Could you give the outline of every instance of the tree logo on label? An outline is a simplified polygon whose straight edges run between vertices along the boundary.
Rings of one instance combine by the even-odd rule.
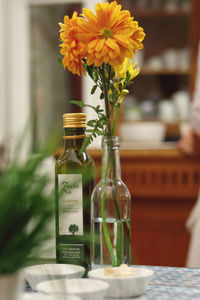
[[[78,225],[75,224],[71,224],[68,229],[70,230],[68,231],[72,233],[72,235],[76,235],[75,234],[79,229]]]

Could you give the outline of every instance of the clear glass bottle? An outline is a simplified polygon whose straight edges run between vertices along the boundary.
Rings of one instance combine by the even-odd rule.
[[[101,179],[94,189],[92,195],[91,213],[92,221],[92,268],[95,268],[101,265],[110,265],[117,266],[123,263],[130,264],[131,262],[131,197],[128,189],[121,179],[120,159],[119,152],[119,137],[104,137],[102,141],[103,154],[102,161],[102,174]]]
[[[75,113],[71,114],[63,114],[64,140],[64,152],[57,160],[55,169],[56,185],[56,257],[57,263],[67,263],[81,265],[85,267],[87,272],[91,268],[91,264],[90,260],[91,256],[90,252],[91,246],[91,218],[90,213],[91,209],[91,196],[95,181],[95,168],[93,160],[85,151],[81,153],[80,152],[85,135],[86,123],[86,116],[82,113]]]

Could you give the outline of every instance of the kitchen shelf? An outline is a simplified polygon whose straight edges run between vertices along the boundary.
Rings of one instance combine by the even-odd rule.
[[[128,9],[135,20],[139,21],[139,26],[143,27],[146,34],[144,41],[144,49],[135,57],[141,70],[139,76],[134,79],[134,84],[129,87],[129,101],[127,105],[124,100],[124,113],[121,117],[120,122],[127,122],[125,112],[131,105],[131,100],[133,106],[135,105],[141,109],[141,115],[147,116],[145,102],[154,101],[155,111],[155,115],[159,116],[159,106],[160,102],[166,99],[173,100],[173,95],[179,91],[183,91],[188,92],[188,98],[192,99],[192,95],[194,91],[194,87],[196,74],[197,56],[198,42],[200,38],[200,0],[189,0],[187,12],[183,7],[178,7],[173,10],[167,10],[167,7],[161,6],[163,4],[162,0],[158,1],[158,6],[149,6],[153,1],[145,2],[148,6],[137,1],[131,0],[118,0],[124,9]],[[176,120],[170,123],[165,122],[167,134],[167,138],[179,137],[180,133],[179,126],[182,120]],[[151,121],[143,118],[139,121]],[[161,121],[158,119],[154,119],[153,121]]]
[[[190,70],[182,70],[178,69],[172,70],[166,68],[158,70],[152,69],[153,68],[143,67],[145,68],[141,68],[141,74],[144,75],[176,75],[180,76],[178,75],[189,76],[190,74]]]
[[[171,18],[178,17],[190,17],[190,12],[182,11],[175,11],[159,10],[155,9],[149,10],[133,10],[133,9],[131,10],[135,18],[148,18],[159,17],[157,18],[164,17],[173,17]]]

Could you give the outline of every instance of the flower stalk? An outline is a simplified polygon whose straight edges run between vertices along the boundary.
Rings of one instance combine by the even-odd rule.
[[[103,62],[102,69],[102,88],[104,96],[105,108],[107,120],[108,120],[107,125],[107,134],[108,136],[112,136],[111,126],[110,119],[109,101],[108,96],[108,91],[106,82],[105,69],[105,65]],[[108,79],[109,81],[109,76]],[[108,85],[109,87],[109,84]]]
[[[122,263],[121,250],[122,230],[120,222],[121,218],[120,217],[120,213],[118,203],[117,183],[116,178],[116,165],[112,139],[110,139],[110,143],[108,151],[109,151],[108,159],[106,162],[106,166],[102,175],[102,188],[101,211],[102,219],[104,234],[107,244],[112,262],[112,266],[117,266]],[[112,168],[111,169],[113,173],[112,176],[112,180],[114,184],[114,188],[112,191],[113,195],[113,199],[115,207],[115,211],[116,219],[119,223],[118,224],[117,236],[116,251],[116,258],[114,253],[110,239],[106,219],[106,210],[105,206],[106,202],[106,179],[108,174],[108,170],[111,163]],[[108,120],[107,129],[107,134],[108,138],[114,137],[114,133],[111,129],[110,117],[109,100],[108,94],[109,90],[109,81],[110,71],[107,79],[108,85],[106,85],[106,80],[104,63],[102,69],[102,82],[104,95],[106,115]],[[117,119],[117,113],[114,118]],[[111,68],[109,65],[109,71]],[[116,124],[116,119],[114,123]]]

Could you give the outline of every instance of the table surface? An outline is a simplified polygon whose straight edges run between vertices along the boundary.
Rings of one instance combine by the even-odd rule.
[[[158,300],[156,299],[162,300],[181,299],[185,300],[192,299],[200,299],[200,269],[188,268],[161,267],[153,266],[145,266],[145,268],[148,268],[154,271],[153,279],[152,278],[144,295],[143,295],[134,299],[141,300]]]
[[[131,298],[126,298],[126,300],[134,299],[141,300],[165,300],[178,299],[182,300],[195,299],[200,299],[200,269],[190,268],[161,267],[159,266],[136,266],[138,267],[147,268],[153,270],[154,274],[149,284],[147,289],[143,295],[139,297]],[[114,298],[105,298],[105,300],[112,299],[114,300]],[[122,300],[119,298],[115,298],[115,300]],[[30,292],[30,290],[27,286],[27,291]]]

